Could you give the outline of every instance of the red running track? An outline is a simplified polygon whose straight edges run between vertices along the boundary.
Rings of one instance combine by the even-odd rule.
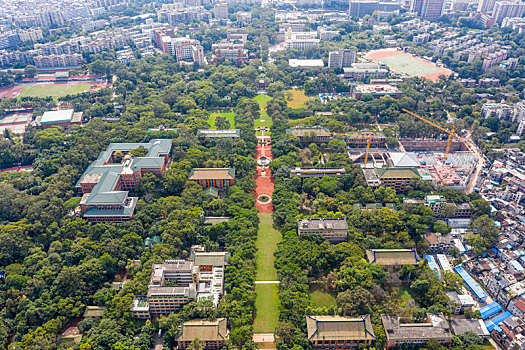
[[[269,168],[265,166],[264,171],[258,166],[257,168],[255,196],[256,200],[256,207],[260,213],[271,213],[275,210],[272,202],[264,204],[258,202],[257,198],[262,195],[266,195],[271,198],[273,194],[274,188],[274,179]],[[267,157],[271,162],[272,158],[271,149],[271,145],[262,145],[258,144],[256,150],[257,151],[256,158],[257,159],[263,156]],[[271,143],[271,138],[267,136],[257,138],[259,142],[263,141],[267,141],[267,143]]]

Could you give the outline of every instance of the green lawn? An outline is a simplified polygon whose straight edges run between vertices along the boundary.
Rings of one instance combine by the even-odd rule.
[[[216,129],[215,122],[216,117],[219,116],[226,118],[230,123],[230,127],[233,128],[235,127],[234,117],[235,113],[231,110],[222,110],[224,111],[216,112],[212,112],[208,118],[207,122],[210,126],[210,129]]]
[[[257,103],[259,104],[259,108],[262,109],[266,107],[268,102],[273,98],[271,97],[266,94],[259,94],[254,98]]]
[[[287,106],[291,108],[301,108],[306,107],[307,97],[302,89],[292,89],[287,91],[286,90],[287,102]],[[288,98],[288,95],[290,95],[290,98]]]
[[[268,115],[266,111],[266,107],[268,103],[272,98],[265,94],[260,94],[254,98],[259,105],[260,111],[260,120],[254,120],[254,126],[256,129],[264,126],[270,129],[273,123],[272,119]],[[262,136],[262,132],[257,131],[257,136]],[[264,134],[268,136],[272,134],[268,131]]]
[[[274,266],[275,259],[274,254],[277,244],[281,239],[281,233],[273,228],[273,221],[271,213],[259,213],[258,216],[260,221],[258,231],[258,237],[256,242],[257,254],[257,268],[256,281],[270,281],[277,280],[277,272]]]
[[[89,91],[91,85],[87,84],[63,85],[37,86],[29,86],[24,88],[19,95],[19,97],[50,97],[57,98],[62,97],[68,95],[72,95],[84,92]]]
[[[275,258],[273,254],[276,248],[277,243],[281,240],[281,233],[273,228],[273,221],[271,213],[258,213],[259,218],[258,237],[256,242],[257,252],[257,268],[256,281],[272,281],[277,280],[277,272],[274,266]],[[273,333],[278,322],[279,318],[278,284],[256,284],[255,291],[257,295],[256,300],[256,316],[254,324],[254,333]]]
[[[319,290],[314,290],[316,291],[311,291],[310,294],[311,303],[314,308],[334,306],[337,306],[336,299],[332,294]]]
[[[397,55],[383,58],[376,60],[380,62],[387,64],[393,70],[407,74],[411,76],[423,76],[429,74],[436,73],[440,71],[440,69],[429,64],[418,60],[415,58],[405,55],[401,54]]]
[[[279,318],[278,284],[256,284],[255,291],[257,295],[255,304],[256,310],[256,316],[253,328],[254,333],[273,333],[278,324]]]

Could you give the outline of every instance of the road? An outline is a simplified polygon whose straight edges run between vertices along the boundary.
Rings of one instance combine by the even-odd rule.
[[[465,143],[468,148],[470,152],[474,153],[478,159],[477,165],[475,170],[470,179],[468,184],[467,184],[465,192],[468,194],[473,192],[479,176],[485,163],[485,159],[478,147],[474,143],[471,138],[470,132],[469,131],[465,137],[466,143]]]

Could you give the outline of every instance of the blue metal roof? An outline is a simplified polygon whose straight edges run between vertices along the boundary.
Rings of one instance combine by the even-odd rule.
[[[462,266],[457,266],[459,267],[454,268],[454,271],[461,276],[463,280],[466,285],[476,297],[479,301],[484,302],[488,296],[487,294],[481,287],[473,278]]]
[[[503,308],[499,303],[495,302],[492,303],[487,305],[483,307],[479,310],[481,315],[481,318],[484,320],[496,314],[502,310],[503,310]]]
[[[434,256],[430,255],[424,255],[424,257],[427,261],[429,266],[438,276],[441,280],[441,275],[440,270]]]
[[[513,316],[511,315],[513,314],[508,311],[498,315],[491,319],[485,322],[485,324],[488,330],[491,331],[502,322],[507,318]]]

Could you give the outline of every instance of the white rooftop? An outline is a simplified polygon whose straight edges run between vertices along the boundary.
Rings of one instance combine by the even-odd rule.
[[[51,123],[55,123],[71,121],[74,111],[73,109],[65,109],[67,110],[49,111],[44,113],[41,119],[41,124]]]
[[[412,152],[389,152],[389,155],[392,160],[394,167],[420,167],[421,165],[418,159],[416,154]]]
[[[324,67],[324,63],[322,59],[289,59],[289,65],[292,67]]]

